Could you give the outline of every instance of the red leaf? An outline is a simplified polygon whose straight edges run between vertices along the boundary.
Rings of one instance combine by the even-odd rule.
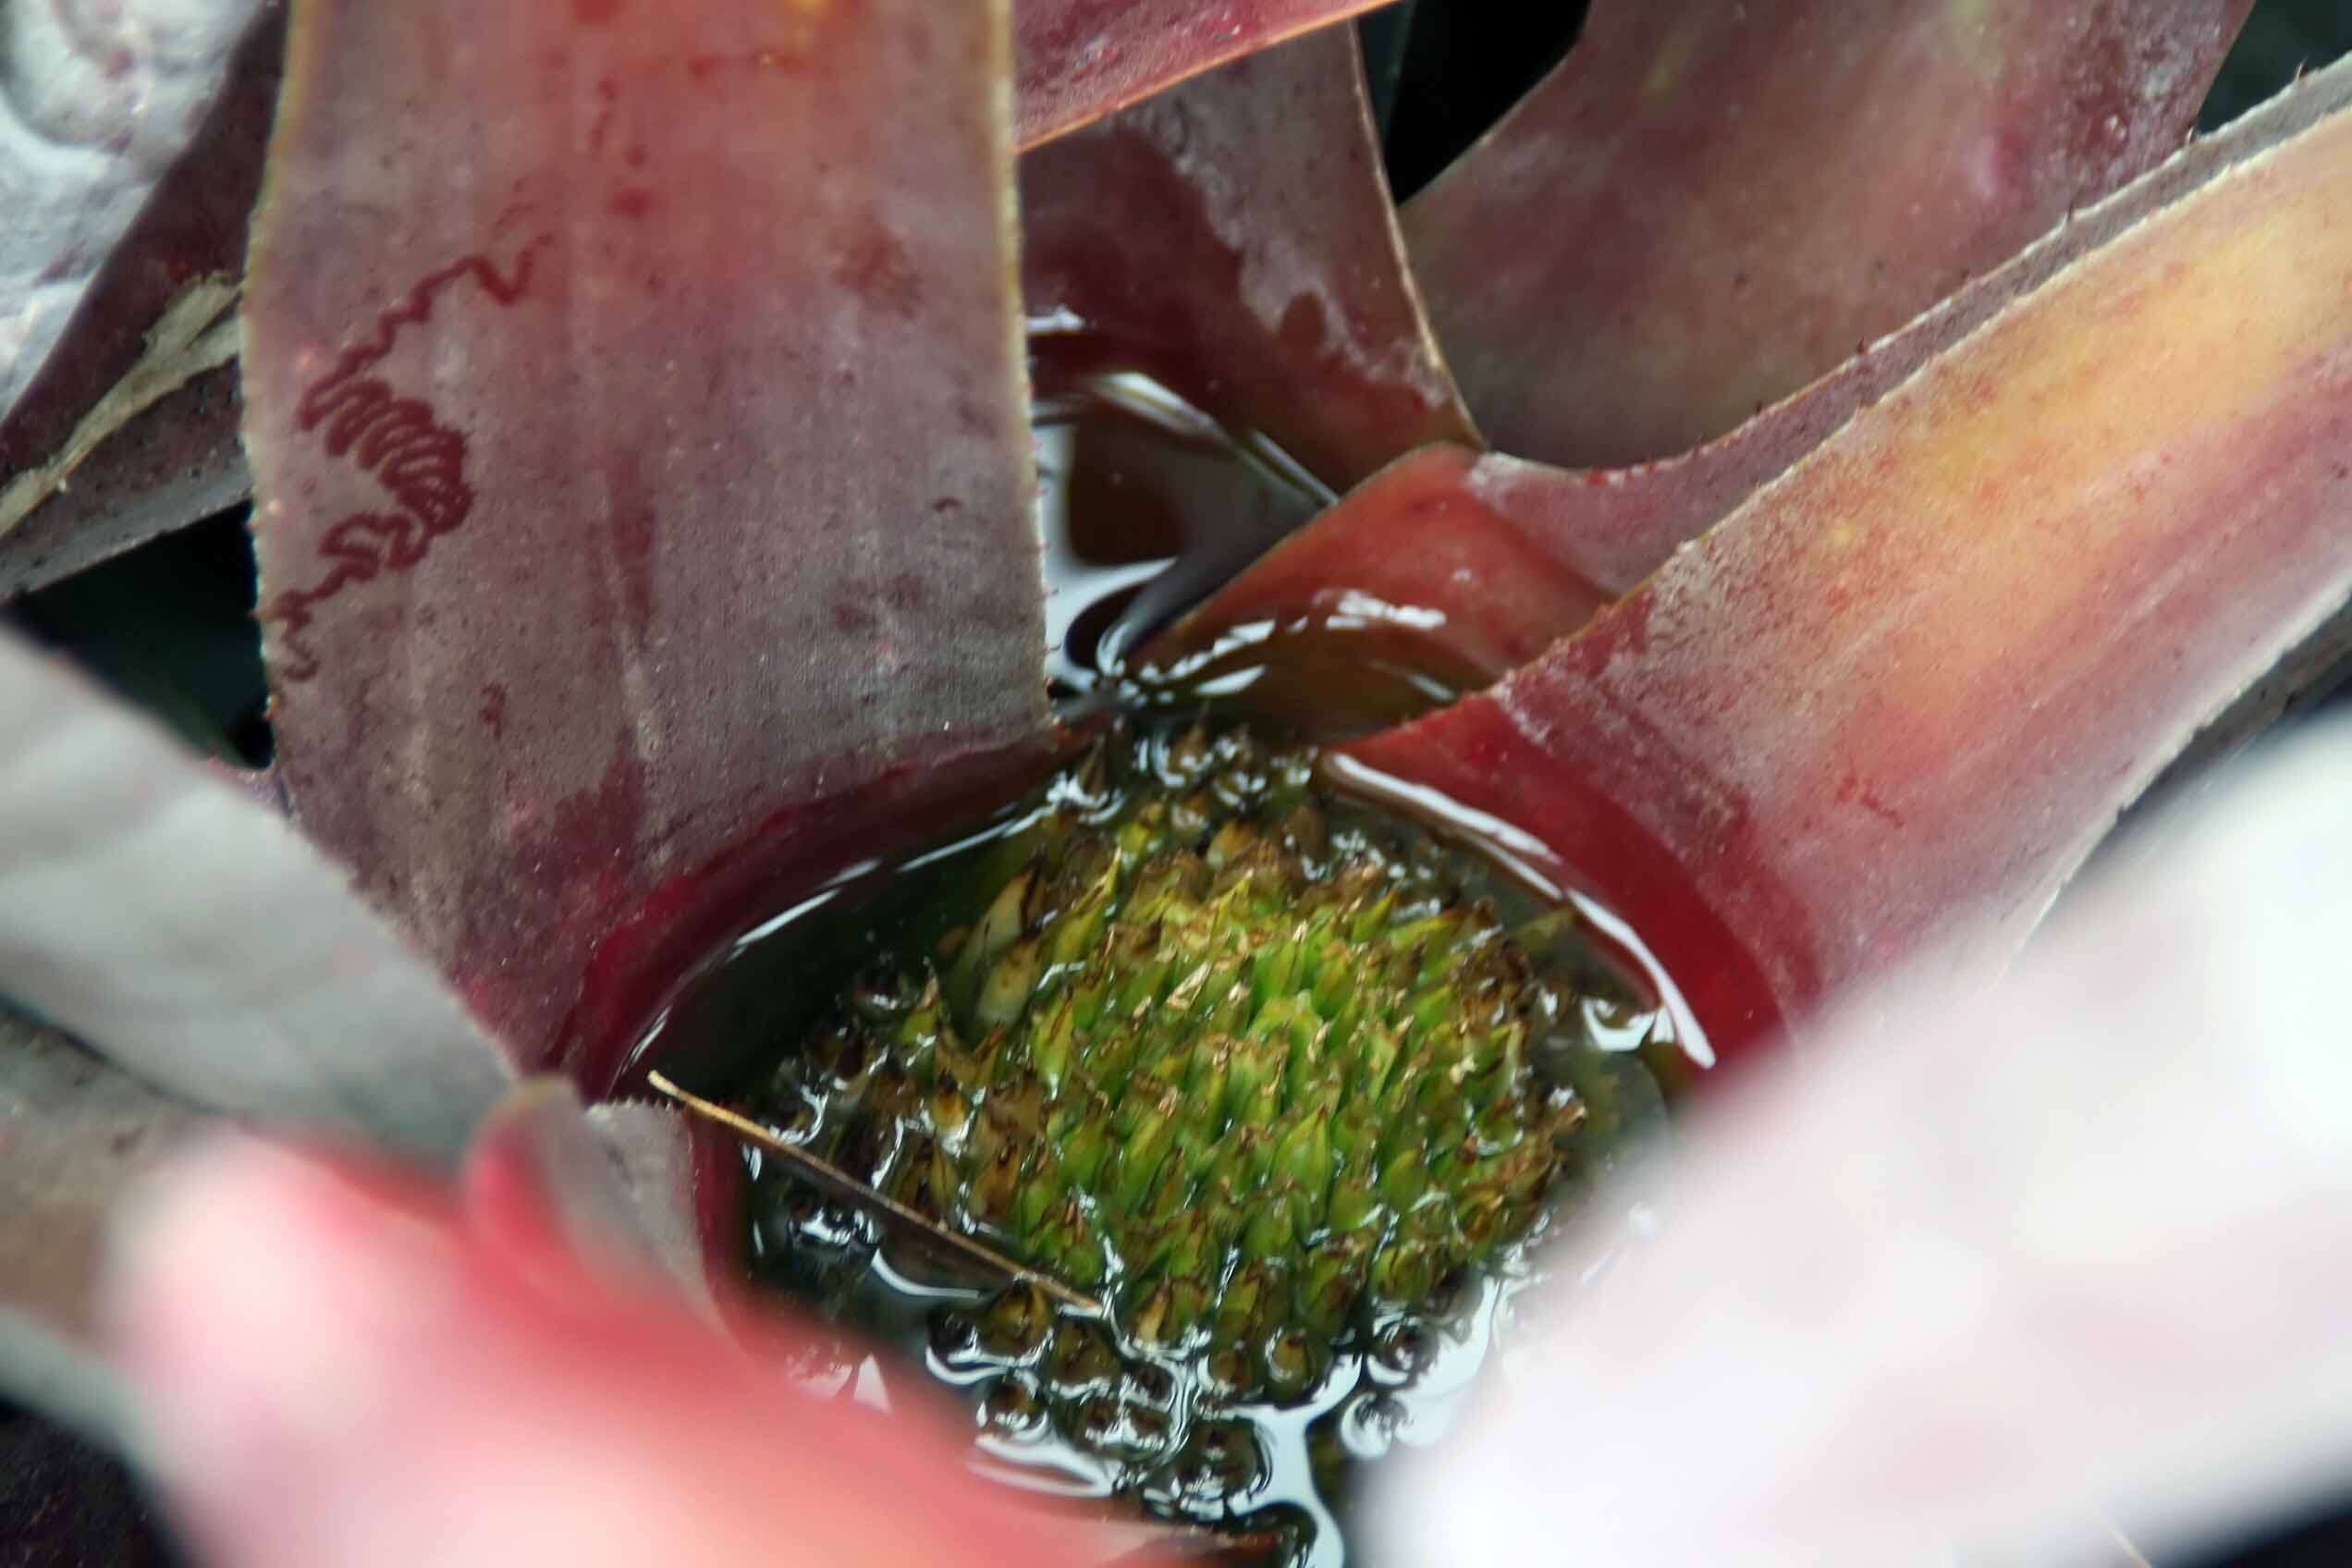
[[[1344,486],[1424,442],[1476,440],[1423,319],[1405,270],[1352,28],[1335,28],[1229,65],[1026,156],[1022,163],[1024,293],[1032,318],[1074,317],[1133,367],[1146,369],[1230,425],[1267,435],[1324,482]]]
[[[1796,388],[2176,147],[2250,0],[2136,0],[1879,7],[1866,19],[1837,0],[1762,0],[1732,8],[1701,3],[1600,5],[1570,58],[1475,150],[1406,206],[1403,225],[1434,321],[1475,411],[1497,447],[1576,466],[1624,463],[1685,449]]]
[[[1562,631],[1587,620],[1610,598],[1550,550],[1556,533],[1526,526],[1525,508],[1515,516],[1490,502],[1486,474],[1530,466],[1451,446],[1439,445],[1398,459],[1268,553],[1145,648],[1142,664],[1204,679],[1264,662],[1278,643],[1296,653],[1319,641],[1343,645],[1348,664],[1409,664],[1463,692],[1481,687],[1541,653]],[[1316,734],[1331,735],[1334,692],[1309,689],[1289,717]],[[1251,685],[1253,706],[1264,704],[1268,680]]]
[[[1381,5],[1390,0],[1228,0],[1207,6],[1192,0],[1017,0],[1014,16],[1018,66],[1017,140],[1025,148],[1058,136],[1209,68]]]
[[[1687,977],[1716,958],[1679,914],[1693,881],[1736,945],[1759,960],[1769,998],[1791,1012],[1920,949],[1947,942],[1976,955],[2006,951],[2125,803],[2187,737],[2352,593],[2345,443],[2352,432],[2352,115],[2340,110],[2134,227],[2029,295],[1856,420],[1607,615],[1484,696],[1354,749],[1372,767],[1434,785],[1537,834],[1561,862],[1592,877]],[[2273,138],[2352,97],[2352,71],[2319,77],[2255,122]],[[1720,1026],[1736,1035],[1768,1012],[1758,997]]]
[[[1673,554],[1933,358],[2075,263],[2233,165],[2262,153],[2291,126],[2317,117],[2328,100],[2309,92],[2199,141],[2120,192],[2089,209],[1834,371],[1721,437],[1678,457],[1622,469],[1569,471],[1498,453],[1427,452],[1402,460],[1294,534],[1188,617],[1148,652],[1159,663],[1209,646],[1234,628],[1256,622],[1328,626],[1340,591],[1354,588],[1423,620],[1441,615],[1444,624],[1421,636],[1422,647],[1467,667],[1470,685],[1484,684],[1582,625],[1603,601],[1630,593]]]
[[[780,8],[742,0],[482,7],[460,0],[401,6],[321,0],[298,11],[250,286],[247,435],[263,498],[256,520],[281,768],[305,827],[358,869],[365,892],[403,917],[519,1054],[543,1060],[578,1001],[595,940],[775,818],[790,838],[814,820],[799,808],[970,755],[1031,744],[1043,728],[1042,619],[1011,263],[1003,18],[997,7],[905,1]],[[850,845],[818,836],[802,851],[846,855]]]

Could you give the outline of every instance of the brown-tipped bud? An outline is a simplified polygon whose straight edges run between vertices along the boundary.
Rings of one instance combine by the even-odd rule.
[[[966,1216],[975,1224],[998,1230],[1010,1229],[1015,1194],[1021,1180],[1022,1167],[1020,1148],[1005,1144],[979,1164],[964,1190]]]
[[[978,988],[972,1010],[976,1022],[986,1029],[1012,1023],[1025,1011],[1046,961],[1041,942],[1036,937],[1024,937],[1011,944],[987,970]]]
[[[1263,1358],[1267,1387],[1278,1398],[1294,1398],[1317,1385],[1331,1364],[1329,1347],[1316,1337],[1296,1328],[1280,1331],[1267,1341]]]
[[[1118,1149],[1111,1162],[1106,1199],[1118,1209],[1133,1211],[1140,1206],[1158,1174],[1173,1141],[1182,1097],[1177,1091],[1169,1088],[1140,1119],[1132,1136]]]
[[[1332,1184],[1326,1222],[1333,1231],[1349,1232],[1377,1225],[1390,1210],[1379,1195],[1369,1167],[1344,1170]]]
[[[1028,1040],[1030,1062],[1048,1093],[1059,1094],[1071,1073],[1078,1047],[1078,1035],[1075,1000],[1066,993],[1058,998],[1031,1032]]]
[[[1090,1322],[1064,1321],[1054,1331],[1045,1362],[1046,1378],[1055,1389],[1067,1392],[1107,1387],[1118,1378],[1121,1366],[1117,1352],[1101,1329]]]
[[[1038,885],[1039,869],[1033,862],[1006,882],[965,936],[955,955],[955,975],[967,991],[976,986],[986,967],[1023,936],[1032,913],[1031,900]]]
[[[1302,1199],[1294,1182],[1280,1182],[1272,1193],[1256,1200],[1247,1214],[1240,1244],[1244,1258],[1260,1260],[1289,1256],[1296,1243],[1297,1220]]]
[[[1043,1290],[1033,1283],[1020,1283],[998,1294],[980,1314],[979,1341],[990,1355],[1008,1360],[1023,1358],[1044,1345],[1053,1322],[1054,1308]]]
[[[1312,1331],[1328,1338],[1336,1334],[1345,1324],[1366,1282],[1375,1238],[1361,1231],[1334,1237],[1317,1245],[1308,1255],[1298,1275],[1293,1305],[1298,1320]]]
[[[1050,1211],[1030,1245],[1038,1268],[1051,1277],[1081,1290],[1091,1289],[1107,1275],[1109,1263],[1101,1241],[1076,1197],[1072,1195]]]
[[[1070,1195],[1069,1174],[1054,1146],[1040,1145],[1014,1196],[1010,1231],[1026,1244],[1041,1231],[1052,1212]]]
[[[1083,1189],[1093,1189],[1110,1152],[1112,1114],[1109,1104],[1098,1094],[1088,1096],[1084,1111],[1060,1145],[1061,1162],[1072,1183]]]
[[[1378,1195],[1391,1208],[1403,1212],[1416,1206],[1429,1189],[1430,1176],[1424,1149],[1415,1145],[1404,1149],[1388,1160],[1381,1170],[1377,1185]]]
[[[973,1110],[969,1097],[951,1082],[940,1084],[930,1095],[926,1109],[928,1124],[935,1135],[952,1144],[960,1144],[972,1123]]]
[[[1113,879],[1108,874],[1053,921],[1043,935],[1047,961],[1056,965],[1074,964],[1092,955],[1098,948],[1109,916],[1114,890]]]
[[[1379,1298],[1392,1305],[1408,1307],[1419,1305],[1433,1294],[1443,1274],[1443,1263],[1428,1243],[1416,1239],[1399,1238],[1376,1255],[1369,1272],[1369,1286]]]
[[[1296,1223],[1301,1230],[1317,1228],[1321,1222],[1334,1172],[1328,1118],[1319,1106],[1310,1105],[1300,1111],[1278,1134],[1273,1165],[1277,1184],[1295,1188]]]
[[[1242,1345],[1260,1337],[1261,1323],[1271,1322],[1282,1309],[1287,1299],[1288,1271],[1284,1260],[1256,1259],[1243,1262],[1211,1311],[1213,1341],[1221,1345]]]
[[[1003,1047],[1005,1037],[1001,1031],[984,1036],[976,1046],[968,1046],[951,1032],[942,1031],[937,1043],[936,1057],[937,1073],[969,1095],[983,1090],[995,1079],[998,1057]]]

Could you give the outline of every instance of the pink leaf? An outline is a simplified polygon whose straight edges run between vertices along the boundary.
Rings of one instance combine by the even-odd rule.
[[[1021,164],[1025,300],[1032,319],[1071,318],[1104,338],[1125,368],[1145,368],[1231,426],[1264,435],[1327,484],[1351,484],[1407,449],[1430,441],[1476,439],[1428,333],[1405,270],[1352,28],[1334,28],[1229,65],[1027,155]]]
[[[2151,166],[2176,147],[2251,0],[1998,0],[1992,5],[1880,7],[1863,18],[1835,0],[1755,0],[1745,6],[1600,3],[1570,58],[1470,153],[1406,206],[1403,225],[1438,331],[1482,426],[1499,447],[1562,464],[1616,465],[1687,449],[1817,377],[2081,206]]]
[[[2352,1276],[2352,1116],[2338,975],[2352,921],[2352,839],[2342,804],[2352,737],[2339,723],[2202,805],[2159,857],[2071,904],[2001,985],[1950,986],[1916,975],[1826,1022],[1806,1058],[1785,1058],[1704,1111],[1677,1147],[1654,1244],[1550,1311],[1524,1297],[1525,1351],[1448,1444],[1397,1476],[1376,1504],[1395,1561],[1539,1561],[1573,1519],[1575,1550],[1591,1562],[1846,1567],[1926,1560],[2047,1563],[2110,1561],[2079,1519],[2086,1498],[2113,1507],[2162,1563],[2199,1559],[2187,1543],[2339,1488],[2352,1448],[2352,1344],[2342,1327]]]
[[[1003,19],[996,7],[900,1],[784,9],[741,0],[498,7],[320,0],[298,9],[250,288],[247,435],[263,498],[255,518],[281,765],[300,819],[405,921],[521,1056],[544,1060],[579,1003],[594,943],[762,828],[801,835],[808,807],[954,760],[1030,745],[1043,728],[1042,619],[1012,284]],[[848,853],[839,840],[801,838],[803,851]]]
[[[153,1424],[161,1477],[210,1555],[247,1565],[521,1562],[1032,1563],[1078,1561],[1096,1533],[1078,1518],[972,1476],[949,1417],[897,1389],[890,1415],[796,1387],[790,1368],[807,1330],[770,1318],[740,1343],[665,1296],[617,1288],[576,1259],[551,1215],[534,1222],[520,1193],[498,1218],[361,1170],[332,1171],[279,1150],[244,1145],[194,1162],[132,1239],[116,1296],[118,1342]]]
[[[1396,460],[1272,550],[1145,647],[1142,663],[1193,679],[1216,677],[1228,668],[1273,663],[1276,647],[1294,655],[1319,643],[1333,643],[1347,665],[1410,665],[1460,691],[1477,689],[1538,655],[1565,629],[1586,621],[1610,598],[1550,550],[1558,532],[1528,527],[1525,506],[1507,511],[1490,502],[1488,474],[1533,466],[1453,446],[1435,446]],[[1299,689],[1297,711],[1283,715],[1311,733],[1329,735],[1346,712],[1342,680]],[[1252,706],[1263,706],[1278,673],[1250,686]]]

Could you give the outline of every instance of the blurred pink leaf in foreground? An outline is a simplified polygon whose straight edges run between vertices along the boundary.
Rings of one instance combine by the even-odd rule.
[[[1539,1560],[1570,1519],[1580,1561],[1602,1563],[1886,1564],[1952,1540],[2066,1562],[2054,1525],[2098,1498],[2150,1545],[2340,1480],[2352,1458],[2352,1341],[2341,1331],[2352,1269],[2352,1087],[2336,975],[2352,922],[2352,830],[2341,810],[2352,731],[2341,730],[2263,765],[2061,915],[2005,984],[1986,994],[1945,994],[1916,983],[1852,1004],[1809,1049],[1691,1127],[1658,1239],[1550,1332],[1488,1394],[1482,1420],[1384,1497],[1402,1561],[1427,1564]]]
[[[652,1289],[584,1259],[501,1159],[477,1161],[459,1202],[401,1180],[322,1162],[260,1142],[233,1142],[200,1154],[146,1217],[130,1247],[134,1262],[115,1304],[126,1363],[153,1398],[151,1460],[207,1559],[245,1568],[559,1562],[581,1568],[652,1562],[1040,1564],[1072,1559],[1084,1528],[962,1473],[948,1427],[919,1412],[821,1400],[792,1386],[793,1333],[772,1320],[739,1323],[740,1343]]]

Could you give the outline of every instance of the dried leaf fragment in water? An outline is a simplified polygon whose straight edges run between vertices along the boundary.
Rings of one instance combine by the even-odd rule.
[[[1071,1309],[1100,1316],[1103,1305],[1045,1274],[1019,1263],[895,1200],[812,1154],[769,1128],[716,1102],[684,1090],[657,1071],[647,1075],[649,1085],[676,1101],[688,1111],[785,1160],[826,1192],[845,1200],[968,1264],[976,1265],[997,1279],[1032,1283]]]

